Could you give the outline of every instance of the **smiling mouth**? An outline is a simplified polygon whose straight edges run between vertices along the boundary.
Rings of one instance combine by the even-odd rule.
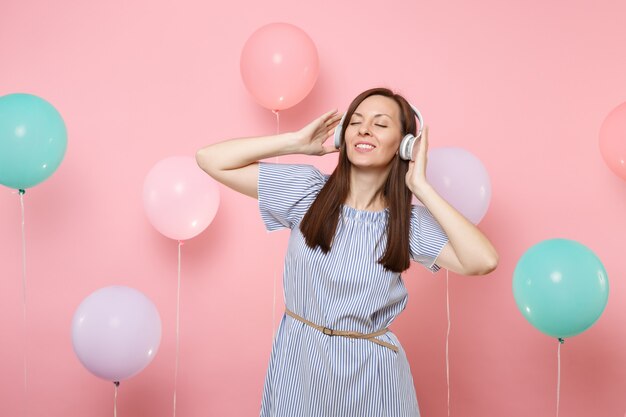
[[[355,148],[363,150],[372,150],[376,147],[370,144],[362,143],[360,143],[355,145]]]

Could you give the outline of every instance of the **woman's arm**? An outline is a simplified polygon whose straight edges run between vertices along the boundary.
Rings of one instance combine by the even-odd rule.
[[[494,270],[498,263],[498,254],[489,240],[480,230],[440,196],[432,186],[426,181],[426,157],[428,145],[428,129],[426,125],[418,145],[414,151],[415,156],[414,161],[410,162],[406,180],[407,185],[412,192],[430,212],[448,236],[449,241],[442,250],[437,259],[437,265],[459,274],[468,275],[484,275]]]
[[[237,191],[258,199],[257,189],[258,177],[258,160],[289,154],[297,154],[322,155],[336,151],[334,147],[323,145],[326,140],[340,121],[341,116],[335,111],[330,111],[319,117],[297,132],[287,133],[270,136],[234,139],[221,142],[204,147],[196,153],[196,159],[199,166],[216,180]]]

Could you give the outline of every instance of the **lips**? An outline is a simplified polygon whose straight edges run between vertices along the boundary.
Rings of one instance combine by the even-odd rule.
[[[368,152],[373,150],[377,147],[370,143],[364,142],[359,142],[354,145],[355,149],[360,152]]]

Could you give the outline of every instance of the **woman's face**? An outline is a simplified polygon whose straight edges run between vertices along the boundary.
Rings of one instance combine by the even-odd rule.
[[[366,168],[379,168],[388,166],[397,153],[402,136],[400,112],[400,106],[393,99],[378,95],[374,95],[365,99],[359,104],[351,118],[345,132],[346,151],[349,160],[354,166]]]

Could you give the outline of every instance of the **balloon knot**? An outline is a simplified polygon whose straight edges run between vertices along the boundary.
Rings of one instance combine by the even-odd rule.
[[[180,246],[183,246],[184,245],[184,241],[180,240],[178,242]]]
[[[116,387],[119,387],[120,383],[119,381],[115,381],[113,382]]]
[[[20,195],[24,195],[25,194],[25,190],[23,189],[19,189],[19,193]]]
[[[562,338],[558,338],[558,341],[562,344],[564,344],[565,340]]]
[[[278,115],[279,114],[279,110],[271,110],[273,114]]]

